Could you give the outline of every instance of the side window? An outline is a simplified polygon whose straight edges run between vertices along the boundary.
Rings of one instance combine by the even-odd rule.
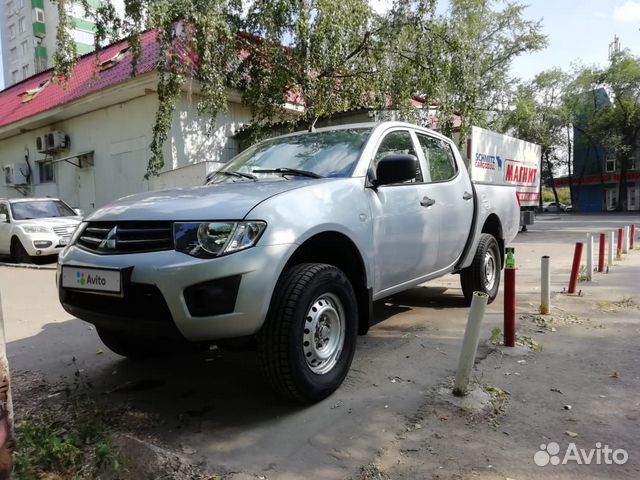
[[[388,155],[399,154],[409,154],[417,156],[411,136],[408,130],[399,130],[387,134],[383,139],[376,153],[373,166],[374,170],[381,159]],[[406,183],[423,182],[423,177],[419,162],[417,162],[416,178]]]
[[[8,209],[6,204],[2,203],[0,203],[0,214],[5,214],[7,218],[7,221],[9,218],[9,214]]]
[[[421,134],[417,134],[418,139],[426,160],[429,169],[431,181],[436,182],[447,181],[454,177],[457,171],[454,157],[450,146],[444,141]]]

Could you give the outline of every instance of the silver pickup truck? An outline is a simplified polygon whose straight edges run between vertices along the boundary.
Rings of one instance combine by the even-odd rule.
[[[357,335],[368,332],[374,301],[450,273],[460,274],[463,294],[469,302],[474,290],[485,291],[492,301],[497,296],[505,246],[515,237],[519,222],[519,209],[514,188],[472,183],[453,141],[427,129],[395,121],[375,124],[353,124],[268,139],[244,151],[200,187],[144,193],[123,198],[94,212],[83,222],[59,258],[57,279],[60,301],[68,313],[94,324],[101,339],[114,352],[129,357],[141,357],[191,346],[255,347],[271,385],[280,393],[301,402],[317,402],[338,388],[347,374],[354,355]]]

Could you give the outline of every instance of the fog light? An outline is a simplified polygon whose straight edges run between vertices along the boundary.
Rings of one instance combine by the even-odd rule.
[[[220,315],[234,312],[236,300],[241,279],[241,275],[238,275],[204,282],[188,287],[184,290],[184,296],[190,315],[194,317],[200,317]]]
[[[34,241],[33,243],[35,248],[41,249],[48,248],[52,245],[52,242],[50,241]]]
[[[41,255],[42,252],[40,250],[36,250],[36,254],[37,256]]]

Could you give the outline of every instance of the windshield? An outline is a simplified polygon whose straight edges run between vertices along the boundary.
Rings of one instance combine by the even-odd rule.
[[[266,140],[251,147],[238,155],[212,177],[208,183],[261,180],[290,175],[285,170],[290,169],[302,171],[324,177],[347,177],[351,175],[363,146],[371,132],[371,128],[357,128],[298,134]],[[278,172],[260,172],[260,170],[274,170],[282,169]],[[304,174],[302,178],[311,177]]]
[[[75,212],[63,202],[58,200],[40,200],[36,201],[18,202],[11,204],[12,215],[15,220],[23,220],[44,218],[59,217],[76,216]]]

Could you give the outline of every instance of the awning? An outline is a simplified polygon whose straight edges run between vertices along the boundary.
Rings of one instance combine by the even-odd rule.
[[[71,155],[66,157],[48,160],[46,159],[36,161],[50,161],[53,163],[66,162],[71,164],[79,168],[84,168],[88,166],[93,166],[94,162],[94,151],[87,151]],[[77,163],[72,161],[73,159],[77,159]]]

